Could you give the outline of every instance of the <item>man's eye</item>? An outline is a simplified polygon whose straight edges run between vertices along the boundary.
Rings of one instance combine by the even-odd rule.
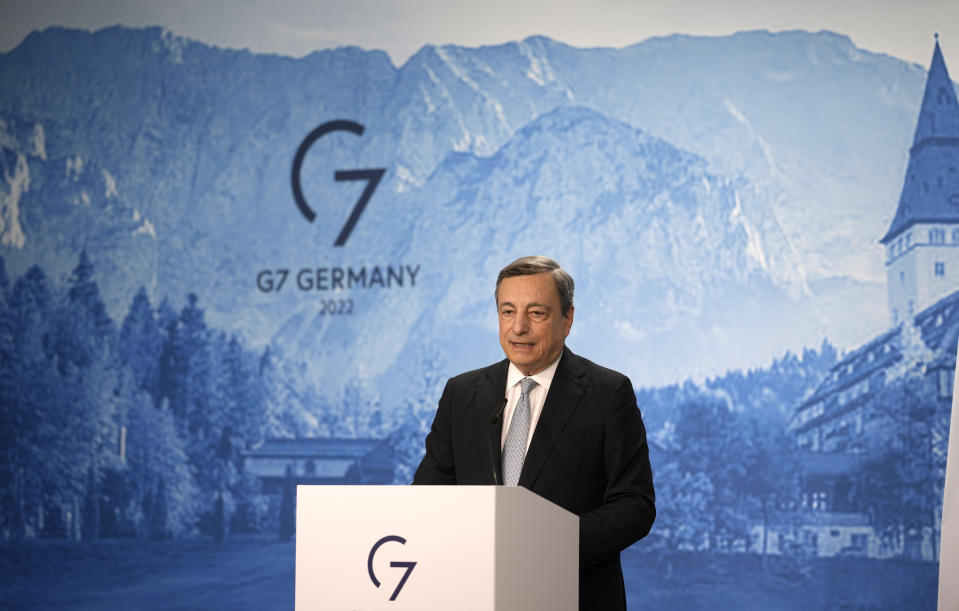
[[[545,316],[545,312],[541,311],[533,311],[529,314],[533,317],[537,318],[541,318]]]

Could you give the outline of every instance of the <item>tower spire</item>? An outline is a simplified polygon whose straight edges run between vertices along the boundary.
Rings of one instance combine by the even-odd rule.
[[[924,140],[940,137],[959,138],[959,109],[957,105],[956,94],[943,58],[937,35],[936,34],[933,56],[928,75],[913,143],[914,148]]]
[[[903,186],[897,209],[889,229],[880,241],[885,247],[885,260],[891,322],[896,325],[959,289],[959,167],[959,107],[954,87],[947,70],[937,35],[935,39],[933,55],[925,86]]]
[[[959,173],[956,168],[959,164],[959,103],[943,57],[937,35],[933,55],[921,104],[902,193],[896,213],[887,233],[880,241],[887,244],[916,222],[933,221],[959,222],[959,202],[955,201],[959,196]]]

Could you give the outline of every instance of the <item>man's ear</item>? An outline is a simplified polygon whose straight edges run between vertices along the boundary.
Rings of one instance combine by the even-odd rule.
[[[570,332],[573,321],[574,313],[574,306],[570,306],[570,307],[565,318],[566,318],[564,329],[564,337],[568,336],[569,332]]]

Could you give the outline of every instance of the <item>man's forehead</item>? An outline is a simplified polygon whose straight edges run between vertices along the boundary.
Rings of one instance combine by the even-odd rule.
[[[547,273],[516,276],[504,278],[500,285],[498,293],[499,302],[512,302],[519,300],[526,302],[533,301],[539,302],[543,305],[550,305],[550,302],[559,301],[559,294],[551,274]]]

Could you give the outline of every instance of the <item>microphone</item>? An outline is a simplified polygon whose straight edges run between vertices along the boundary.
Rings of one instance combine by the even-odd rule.
[[[490,466],[494,485],[502,485],[501,475],[496,467],[494,444],[492,436],[488,434],[488,449]],[[502,417],[507,403],[507,398],[504,398],[497,409],[489,419],[489,425],[496,425]]]
[[[501,419],[507,404],[507,398],[504,398],[498,408],[493,414],[490,418],[489,423],[494,425]]]

